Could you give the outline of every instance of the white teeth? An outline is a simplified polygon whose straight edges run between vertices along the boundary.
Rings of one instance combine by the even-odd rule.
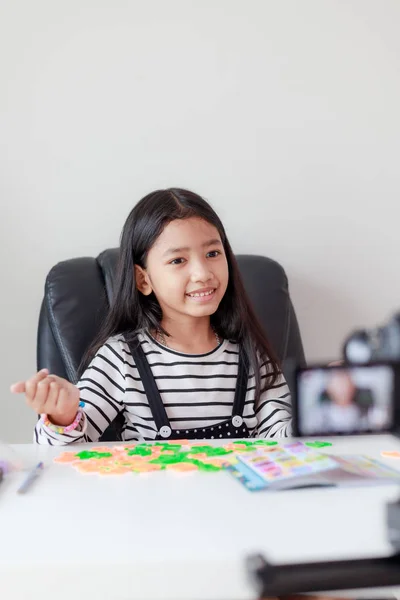
[[[215,291],[213,290],[212,290],[208,292],[196,293],[192,294],[188,294],[189,296],[194,297],[202,297],[210,295]]]

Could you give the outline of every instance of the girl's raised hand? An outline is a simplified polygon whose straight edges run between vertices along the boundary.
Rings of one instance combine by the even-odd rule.
[[[74,420],[78,410],[80,398],[80,394],[79,390],[76,386],[64,379],[55,375],[50,375],[48,369],[44,369],[28,380],[16,383],[11,386],[11,392],[25,394],[27,404],[38,414],[47,414],[50,421],[56,425],[65,426],[71,424]]]

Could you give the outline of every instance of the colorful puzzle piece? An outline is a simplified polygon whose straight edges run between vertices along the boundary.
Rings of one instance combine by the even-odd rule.
[[[390,458],[399,459],[400,457],[400,452],[396,451],[382,451],[381,454],[382,457],[386,458]]]
[[[305,446],[306,445],[312,448],[320,448],[332,446],[332,443],[324,441],[313,441],[311,442],[305,442]]]

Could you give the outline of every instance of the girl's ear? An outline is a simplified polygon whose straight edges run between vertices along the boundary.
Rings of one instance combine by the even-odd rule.
[[[135,270],[135,279],[136,287],[143,295],[147,296],[151,294],[153,290],[152,291],[152,286],[149,278],[147,272],[143,268],[136,264],[134,268]]]

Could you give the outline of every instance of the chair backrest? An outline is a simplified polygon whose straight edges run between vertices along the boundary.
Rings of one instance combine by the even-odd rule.
[[[113,291],[113,285],[119,250],[115,248],[104,251],[96,258],[79,258],[63,261],[54,266],[49,273],[46,280],[44,297],[40,313],[37,343],[37,369],[47,368],[53,373],[76,383],[78,376],[78,369],[85,352],[94,338],[108,310]],[[283,364],[284,372],[289,360],[293,360],[300,364],[305,363],[303,347],[297,320],[289,294],[287,277],[283,268],[275,261],[265,257],[249,255],[236,256],[245,287],[260,321],[276,354]]]

